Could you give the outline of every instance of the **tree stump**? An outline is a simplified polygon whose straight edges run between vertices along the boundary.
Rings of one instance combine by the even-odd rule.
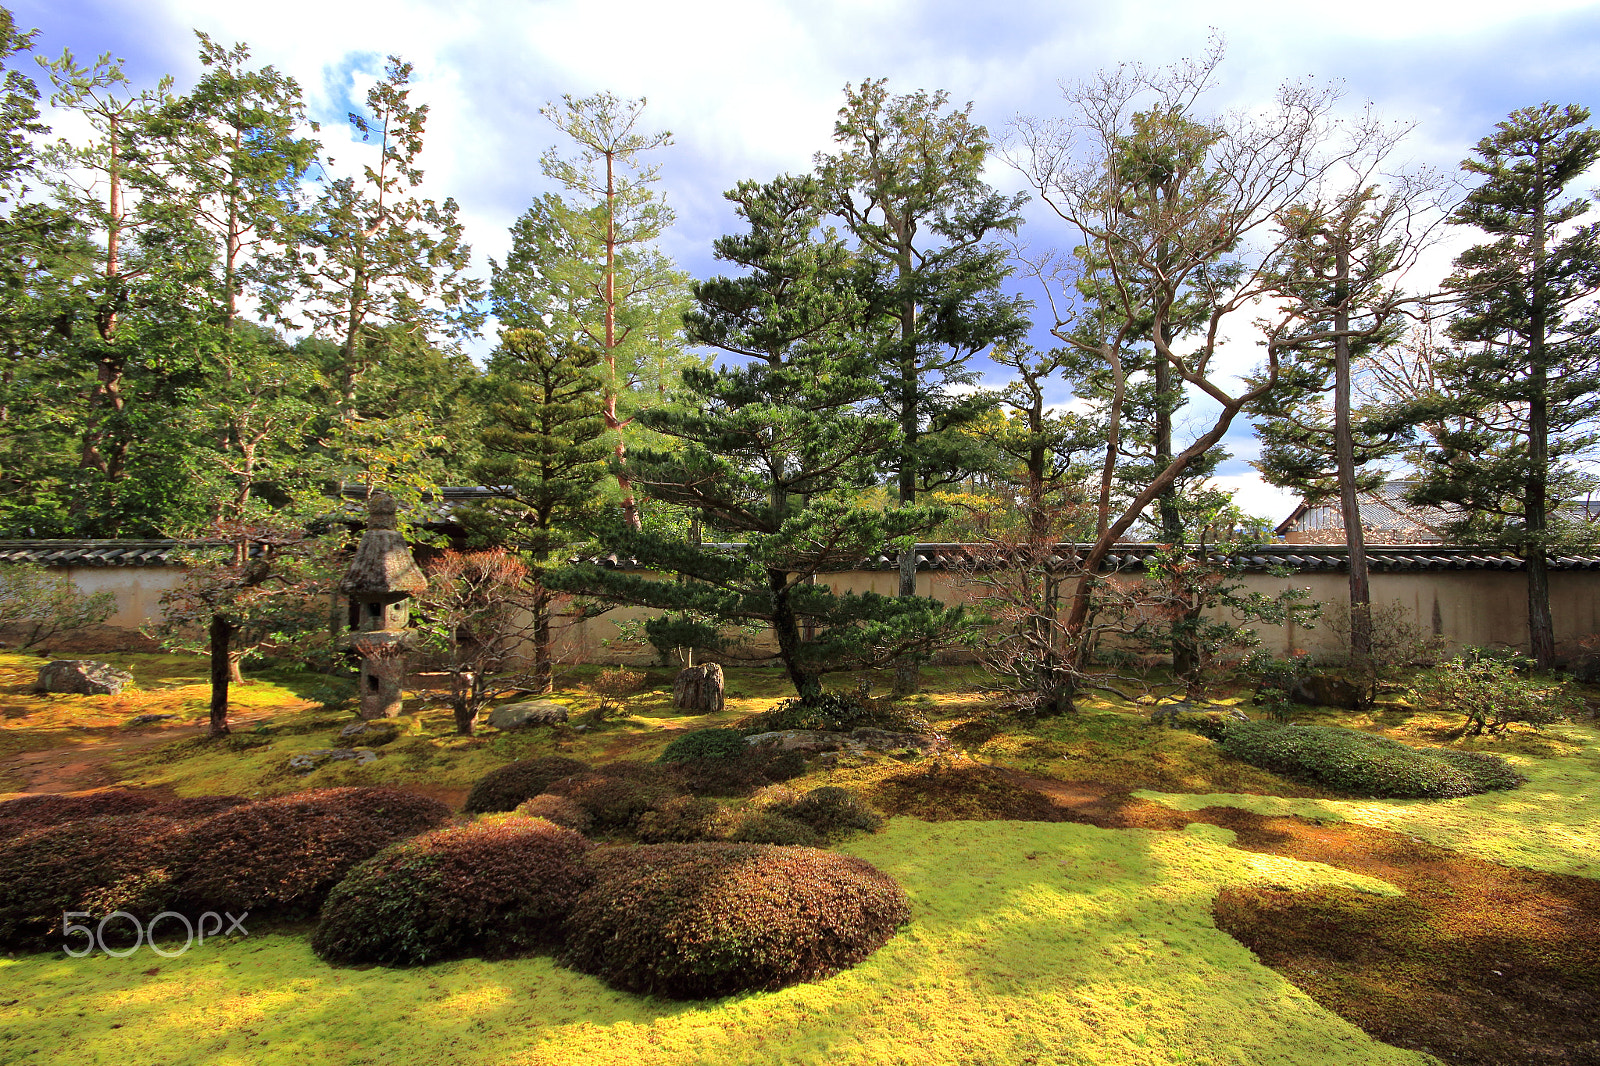
[[[724,678],[722,668],[716,662],[687,668],[680,672],[674,682],[673,693],[674,706],[680,709],[705,714],[719,713],[724,707]]]

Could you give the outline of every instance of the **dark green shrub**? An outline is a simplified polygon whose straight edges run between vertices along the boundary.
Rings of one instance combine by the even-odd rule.
[[[1250,764],[1300,781],[1358,795],[1388,798],[1450,798],[1515,786],[1523,780],[1504,761],[1491,754],[1458,759],[1456,752],[1442,758],[1438,749],[1417,749],[1375,734],[1339,727],[1284,725],[1251,722],[1235,724],[1224,732],[1220,745],[1230,754]]]
[[[1442,760],[1468,773],[1480,787],[1477,791],[1504,791],[1514,789],[1526,783],[1528,779],[1501,757],[1491,753],[1432,747],[1418,749],[1433,758]]]
[[[874,832],[881,828],[884,820],[882,816],[865,805],[856,795],[845,789],[831,786],[825,786],[810,791],[790,802],[772,806],[774,813],[802,822],[824,839],[831,840],[839,839],[857,831]]]
[[[588,812],[566,797],[550,794],[541,794],[522,803],[516,809],[516,813],[527,817],[544,818],[557,825],[582,833],[587,833],[591,827],[593,820]]]
[[[697,795],[720,796],[747,796],[757,789],[772,783],[791,779],[805,772],[805,761],[801,753],[793,751],[777,751],[769,747],[752,749],[747,746],[742,754],[729,758],[693,758],[672,764],[678,779],[686,790]]]
[[[597,850],[590,858],[597,880],[578,899],[570,915],[566,963],[627,991],[685,999],[726,995],[750,989],[774,989],[830,974],[872,955],[909,917],[909,906],[899,884],[862,860],[813,849],[734,844],[662,844]]]
[[[767,732],[790,730],[810,730],[834,732],[847,732],[857,728],[876,728],[892,732],[925,733],[931,730],[926,718],[915,711],[888,701],[864,701],[849,693],[825,692],[808,703],[796,697],[784,700],[771,709],[741,721],[737,729],[746,736]]]
[[[1248,716],[1234,707],[1223,710],[1197,710],[1191,705],[1175,705],[1158,709],[1150,715],[1152,724],[1185,729],[1197,733],[1214,741],[1220,741],[1223,733],[1236,722],[1249,722]]]
[[[734,819],[731,828],[725,835],[726,840],[740,843],[815,847],[823,842],[818,833],[806,824],[792,817],[770,810],[754,810],[739,813]]]
[[[672,780],[629,772],[622,776],[606,772],[625,764],[613,764],[591,773],[562,779],[551,784],[550,791],[569,799],[589,813],[596,831],[630,831],[645,812],[682,793],[682,789]]]
[[[355,867],[330,893],[310,944],[324,961],[406,966],[480,952],[506,957],[557,944],[571,903],[594,879],[583,857],[592,846],[580,834],[540,818],[507,818],[444,829],[408,840]]]
[[[179,878],[180,899],[195,910],[250,911],[257,915],[307,916],[315,913],[329,890],[353,867],[397,840],[439,826],[451,818],[451,809],[437,801],[391,787],[321,789],[260,801],[219,813],[194,824],[187,836],[187,858]]]
[[[735,759],[743,757],[750,749],[741,730],[725,728],[714,728],[690,731],[679,736],[670,742],[659,757],[660,762],[680,762],[692,759]]]
[[[463,805],[466,813],[494,813],[514,810],[521,803],[548,790],[548,785],[561,778],[589,772],[591,766],[578,760],[556,756],[549,756],[512,763],[490,772],[475,783]]]
[[[692,842],[719,839],[726,831],[729,821],[724,808],[714,800],[691,795],[672,798],[639,816],[635,832],[640,840],[646,843]]]
[[[94,924],[114,911],[124,910],[145,921],[171,904],[177,892],[172,873],[185,853],[186,826],[177,820],[141,814],[78,819],[53,826],[36,826],[0,843],[0,948],[38,950],[60,947],[64,911],[88,912]],[[105,936],[110,940],[133,929],[120,920],[106,925]],[[70,944],[75,949],[83,946],[82,934],[75,934]]]

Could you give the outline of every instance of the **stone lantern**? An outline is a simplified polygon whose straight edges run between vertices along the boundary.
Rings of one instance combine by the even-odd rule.
[[[401,710],[406,648],[408,644],[409,599],[426,589],[428,583],[397,528],[395,498],[385,493],[373,493],[368,502],[369,519],[352,562],[339,587],[349,599],[348,633],[343,641],[361,656],[360,714],[363,719],[397,716]]]

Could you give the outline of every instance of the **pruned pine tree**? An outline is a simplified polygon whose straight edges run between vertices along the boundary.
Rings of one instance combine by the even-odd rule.
[[[874,482],[879,456],[900,446],[898,425],[873,407],[881,392],[871,347],[860,343],[861,299],[851,285],[851,256],[834,235],[818,232],[823,205],[814,179],[785,177],[763,186],[747,182],[729,194],[749,231],[717,241],[717,256],[745,269],[741,276],[712,279],[696,289],[699,307],[689,320],[690,338],[751,359],[747,364],[684,372],[684,403],[641,413],[645,425],[679,443],[679,452],[637,451],[629,461],[634,481],[656,498],[691,509],[709,532],[729,541],[698,545],[621,528],[607,544],[655,572],[680,575],[684,582],[655,581],[629,572],[582,565],[560,577],[561,587],[613,604],[640,604],[664,611],[645,628],[656,647],[700,647],[734,658],[780,658],[801,698],[816,698],[827,672],[882,664],[959,639],[971,625],[966,612],[925,598],[835,593],[818,580],[890,545],[907,545],[939,519],[936,510],[914,506],[879,511],[858,505],[855,493]],[[752,628],[776,641],[775,652],[748,638]]]
[[[982,453],[961,430],[992,403],[986,395],[966,388],[975,380],[967,367],[972,357],[997,345],[1021,342],[1029,327],[1026,302],[1000,289],[1010,272],[1006,252],[996,239],[1017,229],[1025,196],[1003,196],[983,180],[982,172],[993,144],[986,129],[972,121],[971,106],[952,108],[946,91],[891,95],[884,79],[848,86],[834,128],[838,152],[815,157],[831,209],[855,241],[866,283],[861,290],[868,303],[863,340],[872,346],[882,388],[877,406],[900,427],[899,443],[885,458],[899,506],[913,506],[919,494],[958,482],[983,465]],[[915,551],[909,546],[900,553],[900,595],[916,595]],[[903,695],[917,690],[917,662],[909,657],[897,665],[895,692]]]
[[[532,614],[531,632],[534,646],[533,688],[545,693],[552,688],[552,631],[555,597],[541,579],[550,566],[566,563],[566,554],[585,538],[583,527],[598,503],[600,486],[608,473],[606,461],[609,452],[597,348],[571,340],[555,340],[533,329],[506,330],[488,366],[486,424],[481,433],[484,456],[473,471],[479,483],[493,488],[502,499],[470,515],[474,529],[519,552],[526,561],[524,588],[519,594]]]
[[[1595,422],[1600,413],[1600,224],[1584,222],[1592,201],[1568,190],[1600,161],[1600,132],[1588,126],[1587,108],[1544,104],[1515,110],[1478,144],[1463,168],[1482,179],[1449,221],[1479,229],[1490,239],[1461,253],[1449,285],[1458,301],[1447,332],[1458,347],[1442,357],[1436,390],[1423,394],[1408,412],[1407,422],[1438,427],[1415,453],[1421,477],[1413,502],[1451,507],[1461,516],[1449,531],[1458,541],[1512,550],[1526,560],[1529,634],[1533,658],[1541,669],[1554,665],[1556,646],[1549,600],[1549,561],[1553,553],[1592,535],[1593,527],[1566,519],[1560,506],[1594,486],[1576,462],[1600,444]]]

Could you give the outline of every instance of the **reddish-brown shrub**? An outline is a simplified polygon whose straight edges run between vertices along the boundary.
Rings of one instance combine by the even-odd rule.
[[[768,810],[742,811],[723,839],[741,843],[815,847],[822,843],[822,837],[812,827],[790,816]]]
[[[520,804],[516,809],[516,813],[528,817],[543,818],[563,827],[586,834],[592,826],[592,818],[588,812],[566,797],[552,794],[540,794]]]
[[[188,835],[188,856],[179,884],[181,900],[196,910],[249,911],[257,915],[305,916],[315,913],[329,890],[355,865],[397,840],[439,826],[451,817],[450,809],[438,801],[393,788],[333,788],[298,793],[261,801],[220,813],[195,824]]]
[[[549,785],[556,780],[590,771],[589,765],[578,760],[556,756],[550,756],[511,763],[487,774],[474,784],[464,805],[466,813],[494,813],[514,810],[520,803],[547,791]]]
[[[59,825],[36,827],[0,843],[0,947],[39,950],[62,946],[63,911],[88,912],[92,925],[116,910],[127,911],[143,921],[164,909],[175,898],[174,872],[185,853],[186,826],[176,820],[142,814],[77,819]],[[108,923],[104,936],[112,939],[133,930],[126,922]],[[75,937],[70,946],[83,947],[82,937]]]
[[[671,765],[687,791],[701,796],[748,796],[761,787],[795,777],[805,771],[804,758],[797,752],[777,752],[770,749],[752,750],[747,748],[736,755],[725,757],[698,757],[683,759]]]
[[[669,799],[639,816],[635,833],[644,843],[689,842],[719,839],[732,824],[722,806],[712,799],[695,796],[682,796]]]
[[[35,828],[50,826],[78,819],[138,813],[161,803],[158,793],[120,789],[112,789],[80,795],[39,794],[23,796],[0,803],[0,837],[17,835]]]
[[[614,767],[627,767],[624,762],[599,769],[593,773],[570,777],[551,783],[549,792],[567,797],[590,813],[593,820],[593,828],[598,831],[632,830],[644,812],[683,792],[675,782],[652,775],[623,770],[624,777],[611,772]]]
[[[733,844],[660,844],[598,850],[589,858],[597,879],[572,908],[565,962],[625,990],[678,998],[703,998],[752,989],[772,989],[824,976],[859,962],[879,948],[910,915],[905,895],[896,882],[862,860],[813,849]]]
[[[355,868],[329,895],[311,942],[316,953],[328,962],[413,965],[466,954],[514,955],[558,943],[570,905],[592,883],[593,875],[582,859],[592,845],[577,833],[540,818],[509,818],[449,828],[408,840]]]

